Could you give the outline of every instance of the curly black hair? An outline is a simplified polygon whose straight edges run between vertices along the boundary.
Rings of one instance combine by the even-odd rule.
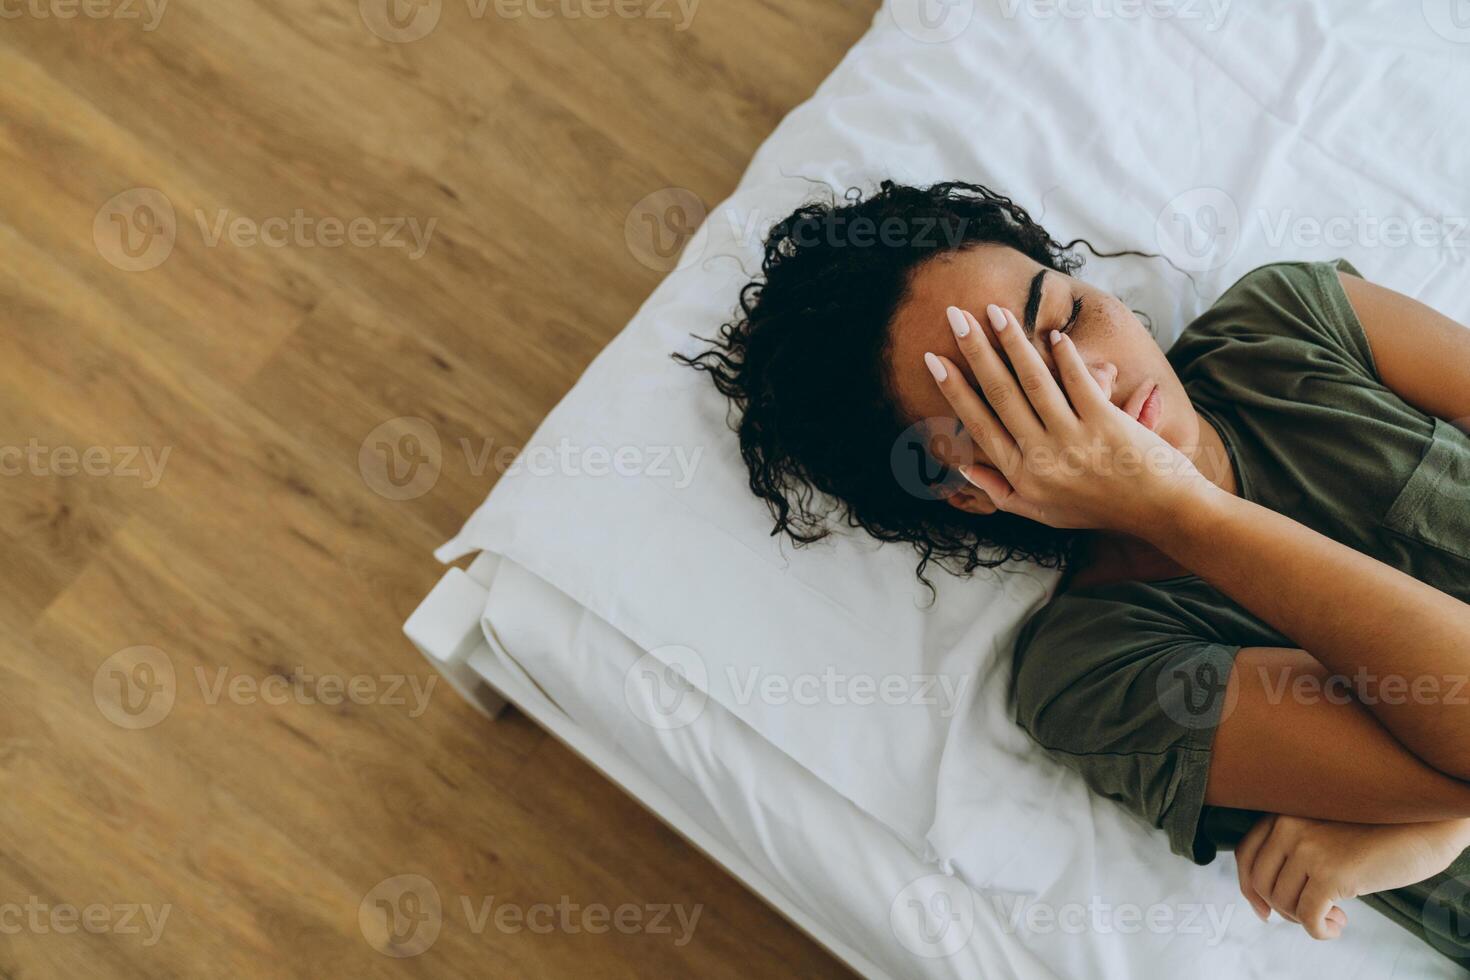
[[[895,442],[913,422],[899,415],[888,365],[890,326],[917,269],[935,257],[988,243],[1011,247],[1050,269],[1072,275],[1084,262],[1074,249],[1083,239],[1061,244],[1014,202],[982,185],[953,181],[920,188],[884,181],[870,197],[849,189],[843,201],[807,203],[773,226],[767,235],[760,275],[740,289],[738,316],[705,341],[712,346],[691,356],[674,354],[679,363],[706,372],[732,405],[732,428],[737,432],[752,491],[767,503],[775,520],[773,534],[785,533],[799,545],[827,537],[834,516],[882,541],[911,543],[920,554],[916,572],[922,581],[930,561],[961,575],[1020,559],[1063,569],[1077,559],[1084,532],[1054,529],[1011,514],[971,515],[944,503],[941,494],[914,493],[914,481],[898,471]],[[926,484],[952,485],[952,475],[931,457]]]

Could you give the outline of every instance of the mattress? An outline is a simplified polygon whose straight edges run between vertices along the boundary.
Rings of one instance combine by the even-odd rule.
[[[749,495],[722,404],[706,383],[666,359],[730,317],[736,288],[756,265],[763,228],[809,197],[887,178],[916,183],[956,178],[981,181],[1015,197],[1060,237],[1162,256],[1092,260],[1082,274],[1149,316],[1164,346],[1236,277],[1268,261],[1347,257],[1369,278],[1415,296],[1460,320],[1470,319],[1462,177],[1470,171],[1470,147],[1454,125],[1470,82],[1469,39],[1435,6],[1361,2],[1090,4],[893,0],[829,79],[761,147],[732,199],[717,205],[674,271],[534,435],[531,450],[592,447],[648,464],[628,474],[530,470],[506,475],[440,557],[486,552],[511,571],[484,622],[499,651],[575,718],[680,796],[753,861],[763,861],[798,905],[827,916],[860,950],[898,975],[1176,976],[1451,975],[1445,960],[1368,909],[1354,906],[1345,939],[1319,945],[1286,923],[1259,924],[1237,893],[1230,857],[1202,869],[1170,854],[1162,837],[1043,755],[1013,723],[1004,697],[1014,630],[1055,584],[1050,574],[1026,567],[965,581],[940,576],[933,605],[913,579],[911,554],[850,535],[798,552],[769,537],[769,518]],[[832,667],[961,681],[951,704],[869,707],[744,697],[729,679],[749,670],[816,674]],[[700,711],[688,724],[655,724],[630,678],[667,670],[687,681]],[[962,915],[969,940],[913,953],[896,907]],[[698,464],[654,472],[669,453]]]
[[[714,701],[705,701],[697,714],[676,725],[649,725],[649,712],[632,702],[629,685],[647,654],[586,609],[508,559],[482,553],[470,573],[490,590],[483,617],[484,634],[501,665],[533,682],[561,712],[603,746],[609,747],[667,794],[713,838],[743,858],[785,897],[867,962],[858,966],[889,977],[1058,977],[1023,945],[1006,941],[1003,923],[984,912],[982,896],[918,858],[883,825],[810,773]],[[944,938],[909,903],[933,903],[940,893],[967,914]]]

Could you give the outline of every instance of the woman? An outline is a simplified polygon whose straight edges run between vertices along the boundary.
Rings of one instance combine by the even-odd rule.
[[[1066,570],[1057,596],[1025,625],[1016,648],[1015,690],[1019,724],[1092,786],[1167,831],[1173,850],[1201,864],[1233,846],[1243,895],[1263,919],[1274,909],[1320,940],[1338,937],[1347,922],[1339,903],[1357,895],[1462,962],[1470,962],[1470,438],[1448,421],[1470,419],[1470,332],[1413,300],[1362,280],[1347,263],[1269,265],[1246,276],[1186,330],[1166,355],[1123,302],[1073,277],[1082,261],[1014,204],[981,186],[953,182],[919,189],[885,182],[873,196],[804,207],[771,229],[760,278],[741,291],[741,316],[687,364],[706,371],[739,411],[737,428],[753,491],[769,503],[778,529],[802,543],[823,537],[832,518],[917,548],[921,578],[932,561],[962,572],[1021,558]],[[905,465],[907,432],[943,470]]]

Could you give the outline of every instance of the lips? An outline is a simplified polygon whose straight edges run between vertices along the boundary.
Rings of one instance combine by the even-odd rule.
[[[1155,430],[1161,416],[1162,409],[1161,402],[1161,393],[1158,385],[1153,385],[1151,390],[1139,407],[1135,417],[1138,422],[1151,431]]]

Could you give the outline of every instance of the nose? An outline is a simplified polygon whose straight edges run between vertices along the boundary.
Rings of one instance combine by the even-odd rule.
[[[1088,368],[1105,396],[1109,401],[1113,401],[1113,394],[1118,375],[1118,367],[1110,361],[1089,363]]]
[[[1089,360],[1087,364],[1088,371],[1096,381],[1106,398],[1112,402],[1115,387],[1119,374],[1119,369],[1115,363],[1105,360]],[[1065,387],[1061,380],[1055,360],[1048,349],[1045,356],[1048,367],[1059,386]]]

